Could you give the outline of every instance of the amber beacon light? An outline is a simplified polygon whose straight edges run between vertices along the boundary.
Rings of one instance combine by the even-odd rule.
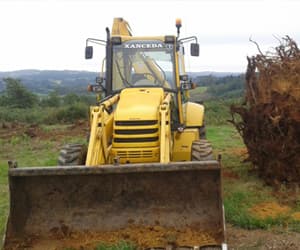
[[[177,35],[177,37],[179,37],[180,31],[180,29],[182,25],[181,19],[179,18],[177,18],[176,21]]]

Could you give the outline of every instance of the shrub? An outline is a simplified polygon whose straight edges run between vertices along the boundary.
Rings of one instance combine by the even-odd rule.
[[[4,95],[1,96],[1,105],[6,106],[17,108],[31,108],[35,106],[38,102],[38,99],[36,95],[32,93],[24,87],[19,79],[7,78],[5,78],[4,81],[6,85],[6,90],[4,91]]]
[[[69,122],[73,122],[80,119],[87,119],[88,115],[88,105],[87,105],[83,103],[77,103],[75,104],[66,106],[58,108],[59,109],[52,109],[48,116],[45,118],[43,122],[47,124],[62,123]]]

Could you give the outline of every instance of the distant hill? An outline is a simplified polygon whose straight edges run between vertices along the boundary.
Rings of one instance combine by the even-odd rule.
[[[88,83],[94,83],[95,79],[98,74],[97,72],[80,71],[62,70],[64,71],[50,70],[36,70],[22,70],[7,72],[0,72],[0,92],[5,89],[5,85],[2,79],[8,77],[20,79],[25,86],[31,91],[40,94],[47,94],[53,90],[57,90],[59,94],[66,94],[72,92],[77,94],[81,94],[86,92],[86,88]],[[194,79],[197,79],[197,77],[205,76],[222,77],[231,75],[233,76],[238,75],[241,73],[231,72],[214,72],[207,71],[203,72],[191,72],[187,73]]]
[[[193,79],[197,77],[207,76],[220,77],[233,76],[237,76],[242,74],[242,72],[222,72],[208,71],[205,71],[201,72],[188,72],[187,74],[193,78]]]
[[[97,75],[97,72],[79,71],[72,71],[66,70],[62,71],[46,70],[19,70],[21,71],[0,72],[0,91],[4,91],[2,90],[5,89],[5,85],[2,79],[8,77],[20,79],[26,88],[27,88],[33,92],[41,94],[47,94],[53,90],[57,90],[59,94],[64,94],[72,92],[74,93],[81,94],[86,91],[87,83],[94,83]]]

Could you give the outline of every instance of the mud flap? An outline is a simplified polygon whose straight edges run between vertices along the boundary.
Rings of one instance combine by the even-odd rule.
[[[225,241],[222,203],[221,176],[219,161],[194,162],[180,162],[165,164],[144,164],[110,165],[95,167],[78,166],[70,167],[42,167],[9,169],[10,205],[9,216],[5,238],[4,249],[63,249],[67,247],[91,249],[100,242],[113,243],[121,240],[130,241],[144,248],[151,247],[163,247],[167,245],[186,246],[220,245]]]

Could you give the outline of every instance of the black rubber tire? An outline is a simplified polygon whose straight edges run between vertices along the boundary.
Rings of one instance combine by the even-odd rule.
[[[58,165],[61,166],[81,165],[85,165],[86,157],[87,153],[87,149],[86,145],[82,144],[68,144],[64,146],[60,151],[58,159]]]
[[[214,160],[213,152],[211,144],[206,140],[197,140],[192,143],[191,154],[191,160],[194,161],[199,161]]]

